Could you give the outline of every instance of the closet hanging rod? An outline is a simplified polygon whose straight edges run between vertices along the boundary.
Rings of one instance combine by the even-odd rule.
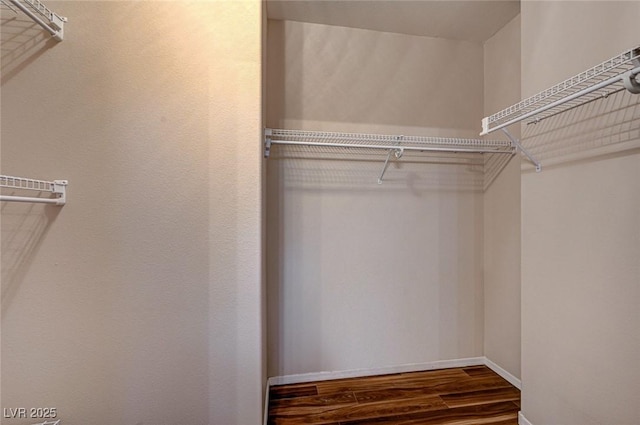
[[[403,145],[393,146],[370,145],[364,144],[352,144],[321,142],[315,142],[293,141],[272,139],[270,144],[291,145],[321,147],[357,148],[370,149],[390,150],[409,151],[427,152],[431,151],[438,152],[450,152],[473,153],[487,153],[512,154],[512,151],[499,150],[490,148],[477,148],[455,147],[440,147],[426,146],[422,147],[412,146],[401,146]]]
[[[623,88],[632,93],[636,94],[640,93],[640,82],[638,78],[640,71],[640,45],[608,60],[535,95],[505,109],[482,120],[482,131],[479,135],[486,135],[494,131],[499,130],[526,119],[536,117],[532,122],[534,123],[574,108],[600,98],[604,98],[620,90],[607,91],[603,89],[618,83],[622,83]],[[548,111],[548,115],[538,116]]]
[[[0,175],[0,188],[42,192],[48,192],[54,194],[55,198],[45,198],[7,195],[0,195],[0,201],[13,202],[19,202],[40,203],[51,204],[61,206],[65,205],[66,201],[66,187],[68,184],[68,180],[61,180],[47,181],[18,177],[4,175]]]
[[[64,36],[64,24],[68,19],[55,13],[38,0],[7,0],[44,29],[52,35],[55,40],[62,41]]]

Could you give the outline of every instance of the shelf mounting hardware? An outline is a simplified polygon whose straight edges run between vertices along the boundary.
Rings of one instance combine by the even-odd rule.
[[[272,136],[273,130],[269,128],[265,128],[265,139],[264,154],[264,158],[269,158],[270,154],[272,140]]]
[[[623,74],[623,86],[630,92],[634,94],[640,94],[640,81],[638,81],[639,76],[640,72],[634,72],[640,70],[640,48],[637,48],[639,54],[631,61],[634,65],[634,70],[627,72]]]
[[[14,189],[18,190],[44,192],[48,192],[56,196],[52,198],[29,197],[8,195],[0,195],[0,201],[15,202],[45,203],[60,206],[66,205],[66,187],[68,184],[68,180],[61,180],[47,181],[0,175],[0,188]]]
[[[542,166],[540,162],[523,147],[519,142],[519,140],[514,137],[510,134],[506,128],[502,128],[503,133],[507,136],[513,145],[516,150],[521,152],[534,164],[536,172],[540,172],[542,170]]]
[[[53,36],[54,39],[58,41],[62,41],[64,36],[64,24],[68,19],[53,12],[38,0],[6,0],[19,9],[30,18]],[[8,4],[3,0],[2,0],[3,3]]]
[[[388,166],[388,163],[393,153],[396,159],[400,159],[404,152],[403,148],[396,148],[394,149],[389,149],[385,162],[384,162],[382,170],[377,182],[380,186],[383,182],[383,178]],[[397,136],[398,141],[395,145],[399,145],[402,140],[403,140],[404,136]]]

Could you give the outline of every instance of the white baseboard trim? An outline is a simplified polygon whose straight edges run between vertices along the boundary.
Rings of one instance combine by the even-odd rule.
[[[266,383],[265,398],[263,409],[263,425],[268,425],[268,416],[269,406],[270,384],[270,378],[268,378]]]
[[[336,379],[382,375],[399,373],[425,371],[438,369],[484,365],[486,360],[484,357],[469,358],[437,361],[424,363],[420,363],[365,369],[359,369],[340,371],[332,371],[278,376],[269,378],[268,383],[270,386],[320,381]]]
[[[484,364],[506,380],[515,387],[520,390],[522,389],[521,380],[517,378],[513,375],[489,359],[484,356]]]
[[[528,421],[522,413],[521,410],[518,414],[518,424],[521,425],[534,425],[529,421]]]

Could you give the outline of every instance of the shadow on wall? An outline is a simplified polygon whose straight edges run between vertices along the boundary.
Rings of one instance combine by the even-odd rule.
[[[483,189],[486,191],[491,185],[502,171],[512,159],[516,156],[521,156],[517,153],[514,155],[508,155],[490,154],[484,155],[485,162],[484,163],[484,184]]]
[[[484,187],[484,178],[485,160],[482,156],[456,153],[423,155],[407,152],[398,160],[392,154],[385,171],[386,151],[375,150],[347,153],[338,148],[279,146],[272,151],[269,161],[269,171],[273,178],[282,179],[284,189],[293,189],[349,191],[354,189],[363,190],[390,191],[407,190],[416,195],[429,191],[482,191]],[[384,171],[382,183],[378,185],[378,179]]]
[[[1,237],[1,291],[2,317],[4,318],[11,305],[13,299],[19,290],[26,273],[51,225],[60,211],[59,207],[49,205],[14,203],[5,202],[0,209],[2,216]]]
[[[273,376],[301,373],[393,365],[477,355],[479,307],[476,303],[479,279],[479,235],[485,162],[484,157],[465,154],[429,155],[406,153],[398,160],[392,158],[381,185],[377,183],[387,152],[360,150],[348,153],[341,149],[289,146],[275,146],[267,163],[267,254],[269,374]]]
[[[51,36],[35,23],[24,16],[18,15],[11,11],[3,8],[0,19],[1,61],[2,73],[1,84],[4,84],[34,61],[46,51],[55,46],[58,42],[51,38]]]
[[[627,150],[640,148],[640,95],[635,95],[624,90],[604,98],[573,109],[540,122],[536,124],[532,122],[523,122],[523,144],[544,166],[587,160],[596,159],[604,155],[619,153]]]

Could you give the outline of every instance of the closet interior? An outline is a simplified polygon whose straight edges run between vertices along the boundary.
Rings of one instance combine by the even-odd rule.
[[[634,398],[640,391],[638,328],[640,233],[640,48],[636,29],[640,2],[366,1],[119,2],[0,0],[2,60],[1,255],[2,408],[7,425],[141,424],[268,424],[271,401],[292,409],[270,423],[296,423],[297,407],[315,412],[319,424],[334,401],[342,409],[378,408],[377,396],[353,385],[353,377],[374,386],[395,377],[391,391],[409,385],[419,410],[388,414],[385,420],[440,420],[437,407],[472,415],[483,409],[465,397],[484,390],[507,398],[486,408],[505,407],[504,424],[633,424],[639,414]],[[438,375],[449,383],[432,393],[415,383]],[[468,383],[474,375],[479,389],[462,391],[452,379]],[[34,416],[22,416],[19,406],[34,408]]]
[[[353,377],[484,363],[521,389],[521,261],[521,175],[532,180],[558,165],[614,153],[623,155],[637,148],[637,103],[640,45],[621,45],[601,57],[547,81],[548,87],[533,92],[521,80],[520,66],[525,66],[520,15],[507,19],[486,40],[434,39],[407,33],[387,33],[361,26],[354,28],[333,26],[321,17],[304,22],[299,9],[291,20],[269,20],[267,32],[267,118],[264,139],[264,155],[267,160],[267,222],[268,372],[272,386]],[[484,62],[484,74],[473,71],[478,62]],[[279,19],[286,15],[286,6],[278,6]]]

